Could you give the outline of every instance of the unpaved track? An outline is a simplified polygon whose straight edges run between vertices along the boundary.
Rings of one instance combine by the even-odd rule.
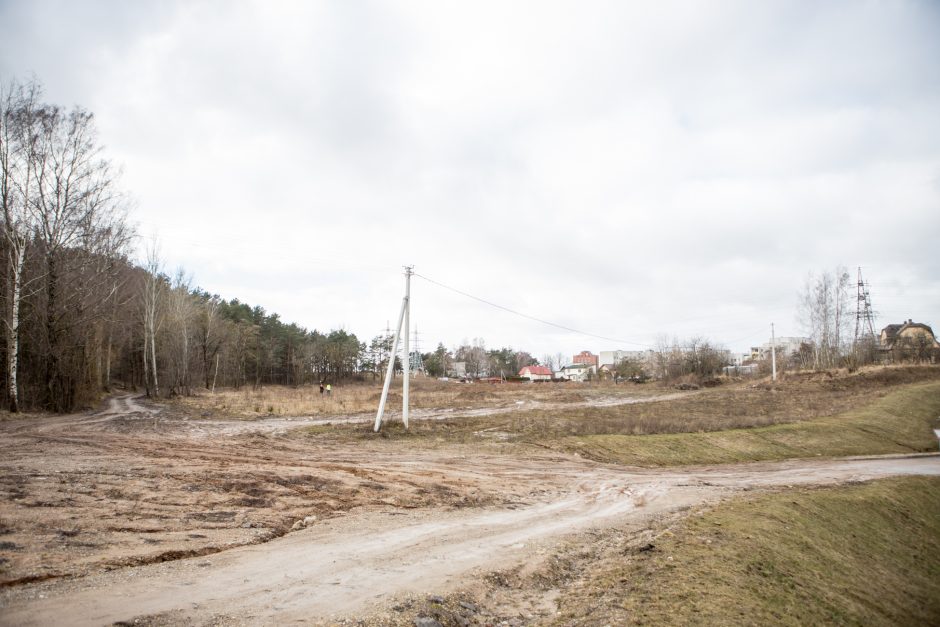
[[[0,623],[12,625],[97,625],[175,611],[178,619],[196,623],[224,615],[245,624],[283,624],[292,622],[326,620],[335,615],[354,615],[368,612],[376,604],[405,593],[444,592],[457,588],[481,571],[517,565],[562,536],[587,528],[615,524],[641,523],[663,513],[716,499],[742,489],[835,483],[907,474],[940,475],[940,455],[817,461],[796,461],[663,471],[627,470],[578,461],[569,463],[559,479],[550,460],[531,460],[524,473],[553,475],[556,487],[541,500],[522,507],[454,510],[368,511],[325,522],[264,544],[233,549],[215,555],[98,574],[80,579],[22,588],[7,596]],[[470,458],[462,464],[477,465]]]
[[[688,396],[697,392],[675,392],[648,396],[606,396],[565,403],[534,400],[519,401],[515,404],[470,408],[415,408],[410,410],[411,420],[447,420],[497,415],[521,411],[568,409],[582,407],[609,407],[666,401]],[[374,424],[375,413],[354,413],[325,416],[263,417],[253,420],[234,421],[230,420],[200,420],[181,423],[193,437],[231,436],[248,433],[260,433],[283,434],[290,430],[305,426],[316,426],[340,424]],[[401,421],[401,412],[388,407],[383,418],[384,423]],[[138,404],[136,409],[145,409]]]
[[[487,571],[510,567],[544,554],[560,539],[590,528],[614,524],[641,527],[658,516],[748,489],[788,485],[826,484],[904,474],[940,474],[940,456],[798,461],[662,471],[607,466],[574,457],[517,448],[438,446],[379,440],[326,444],[274,434],[310,423],[282,419],[255,421],[188,420],[128,396],[113,398],[102,412],[0,422],[0,468],[9,497],[0,503],[0,517],[12,530],[3,537],[24,546],[11,555],[16,559],[36,555],[36,570],[24,559],[22,575],[50,573],[59,578],[40,583],[11,585],[0,593],[0,625],[97,625],[168,613],[173,624],[212,622],[221,616],[246,625],[328,621],[333,615],[360,616],[401,594],[442,593],[458,589]],[[319,515],[314,525],[261,544],[242,546],[286,516],[290,522],[313,511]],[[126,558],[205,548],[201,557],[103,571]],[[270,493],[270,504],[238,505],[240,486],[225,484],[251,478]],[[227,523],[198,522],[223,513],[236,517]],[[56,566],[43,570],[39,565],[52,559]]]

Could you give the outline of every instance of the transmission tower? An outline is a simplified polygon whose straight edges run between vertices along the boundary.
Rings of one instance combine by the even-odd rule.
[[[413,350],[411,356],[411,368],[412,372],[426,374],[420,349],[419,342],[419,334],[417,326],[416,324],[415,327],[413,345]]]
[[[874,317],[868,283],[863,280],[861,267],[858,267],[857,282],[857,303],[855,337],[856,346],[860,340],[872,341],[875,339],[874,324]]]

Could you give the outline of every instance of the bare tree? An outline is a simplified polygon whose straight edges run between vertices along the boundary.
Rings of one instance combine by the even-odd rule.
[[[161,276],[162,263],[160,257],[158,244],[154,239],[147,251],[145,266],[146,273],[142,290],[141,304],[143,309],[143,331],[144,335],[143,366],[144,378],[148,396],[159,396],[159,388],[156,349],[156,337],[159,324],[158,307],[162,281]]]
[[[20,318],[27,247],[32,226],[28,207],[32,201],[36,145],[38,140],[35,131],[36,127],[38,100],[41,94],[39,86],[34,82],[24,86],[14,82],[6,86],[0,86],[0,202],[3,214],[3,234],[6,251],[6,300],[3,313],[6,348],[7,393],[10,412],[17,412],[19,408],[18,377]]]
[[[41,89],[35,81],[25,85],[12,84],[0,93],[0,195],[3,207],[3,249],[6,254],[3,314],[8,405],[15,411],[21,406],[20,364],[21,308],[30,299],[32,341],[30,359],[43,370],[41,386],[30,388],[46,407],[57,410],[70,409],[82,395],[92,394],[92,384],[101,385],[104,327],[101,323],[116,267],[113,260],[122,253],[130,235],[124,216],[123,198],[116,191],[109,163],[101,157],[92,115],[78,108],[68,113],[57,107],[40,103]]]
[[[674,344],[670,344],[668,336],[664,334],[659,334],[656,339],[656,346],[654,350],[654,356],[656,375],[659,379],[666,380],[669,378],[669,364],[671,352],[671,348]]]
[[[830,272],[823,272],[818,275],[808,274],[803,290],[799,296],[798,309],[800,322],[813,344],[814,352],[813,364],[815,368],[829,368],[837,365],[845,349],[850,320],[849,309],[849,289],[851,281],[847,270],[841,266]]]
[[[45,394],[49,408],[62,410],[74,405],[80,386],[86,375],[75,376],[74,367],[80,372],[88,365],[80,363],[88,353],[88,337],[79,330],[100,314],[101,299],[88,299],[105,275],[101,262],[126,243],[126,229],[121,198],[116,189],[110,163],[102,158],[92,114],[77,108],[67,113],[54,105],[37,109],[36,146],[31,165],[34,173],[35,195],[26,208],[34,225],[44,285]],[[79,344],[69,343],[77,337]]]
[[[176,273],[168,293],[167,304],[167,317],[171,336],[168,342],[170,350],[169,358],[173,365],[173,393],[190,394],[190,343],[196,304],[192,295],[190,286],[191,280],[180,267]]]
[[[466,339],[463,343],[455,352],[455,360],[465,362],[466,372],[468,375],[476,377],[483,376],[489,373],[489,358],[486,351],[485,342],[482,338],[474,338],[472,344],[467,344]]]
[[[220,298],[216,295],[205,294],[200,313],[201,323],[201,347],[205,388],[210,389],[215,388],[210,383],[210,373],[213,369],[211,362],[215,361],[215,375],[213,379],[217,377],[221,340],[217,328],[217,320],[221,303]]]

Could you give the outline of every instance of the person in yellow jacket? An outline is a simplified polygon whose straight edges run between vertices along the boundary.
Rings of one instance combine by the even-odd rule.
[[[326,388],[326,390],[327,396],[331,396],[332,389],[332,385],[329,383],[327,383]]]

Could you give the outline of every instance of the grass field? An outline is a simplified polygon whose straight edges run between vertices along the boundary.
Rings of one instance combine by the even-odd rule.
[[[295,387],[281,386],[268,386],[256,389],[246,386],[239,389],[221,389],[214,392],[199,390],[194,396],[175,399],[177,406],[183,409],[199,412],[209,412],[231,417],[254,418],[269,416],[325,416],[375,412],[381,395],[381,381],[335,385],[331,395],[320,394],[317,385]],[[533,400],[548,403],[579,403],[593,397],[646,396],[661,394],[662,390],[654,386],[616,385],[612,384],[584,385],[563,383],[549,384],[525,384],[521,383],[501,384],[444,382],[420,377],[412,382],[410,399],[412,408],[476,408],[484,406],[506,406],[520,401]],[[402,401],[400,377],[390,392],[387,403],[390,408],[400,407]]]
[[[610,407],[571,406],[567,408],[433,421],[415,421],[406,432],[398,422],[387,423],[379,437],[359,425],[316,430],[316,436],[327,438],[381,438],[409,441],[421,447],[450,442],[495,444],[501,447],[527,445],[573,453],[602,462],[642,466],[694,465],[797,458],[921,452],[938,450],[933,428],[940,428],[940,368],[880,369],[839,378],[795,379],[773,386],[731,386],[695,393],[675,399]]]
[[[656,385],[589,385],[463,384],[421,380],[414,385],[414,407],[457,411],[454,418],[413,421],[407,431],[395,420],[385,423],[382,434],[373,434],[369,424],[320,425],[296,432],[296,436],[336,442],[377,438],[427,447],[455,444],[505,447],[532,446],[567,452],[603,462],[644,466],[708,464],[812,457],[921,452],[938,448],[932,428],[940,426],[940,368],[934,366],[873,368],[853,374],[814,373],[790,375],[771,385],[768,381],[738,382],[710,389],[681,393]],[[328,416],[375,411],[380,391],[377,385],[360,384],[335,388],[333,396],[320,395],[315,387],[227,390],[177,401],[180,408],[205,415],[226,415],[249,419],[270,416]],[[459,409],[501,408],[500,413],[459,416]],[[624,404],[625,398],[640,401]]]
[[[560,625],[628,624],[857,625],[936,625],[940,620],[940,477],[912,477],[832,488],[789,490],[731,501],[689,518],[641,547],[603,549],[585,569],[583,578],[558,600],[564,610],[554,623]]]
[[[940,382],[908,386],[893,392],[869,405],[834,416],[766,427],[697,433],[638,436],[624,435],[606,435],[567,437],[545,442],[549,446],[576,452],[583,456],[605,462],[645,466],[710,464],[823,456],[842,456],[937,451],[937,439],[933,432],[940,416]]]

